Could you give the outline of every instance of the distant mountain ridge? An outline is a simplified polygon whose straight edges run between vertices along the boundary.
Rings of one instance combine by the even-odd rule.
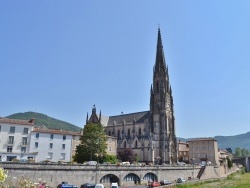
[[[216,139],[218,142],[219,148],[226,148],[230,147],[233,151],[238,147],[240,148],[244,148],[250,150],[250,132],[247,132],[247,133],[231,136],[215,136],[214,139]]]
[[[233,152],[234,152],[237,147],[242,148],[244,148],[250,150],[250,132],[247,132],[247,133],[231,136],[220,136],[210,137],[213,138],[218,141],[218,147],[221,149],[231,148]],[[185,142],[189,140],[193,139],[195,138],[177,138],[177,140],[180,140]]]
[[[35,126],[38,127],[50,129],[56,129],[70,131],[79,132],[81,128],[77,126],[64,121],[53,118],[41,113],[33,112],[25,112],[23,113],[16,113],[8,116],[5,118],[16,119],[25,120],[29,120],[33,118],[35,119]]]

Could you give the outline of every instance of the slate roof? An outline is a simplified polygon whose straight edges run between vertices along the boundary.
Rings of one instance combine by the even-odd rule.
[[[27,125],[34,126],[35,120],[34,119],[28,120],[24,120],[14,119],[4,118],[0,118],[0,123],[8,123],[12,124]]]
[[[131,123],[135,120],[136,123],[143,123],[145,119],[147,119],[149,116],[149,111],[143,111],[141,112],[137,112],[128,114],[124,114],[115,116],[110,116],[108,121],[107,126],[113,126],[113,123],[115,120],[116,124],[117,125],[122,125],[122,124],[125,119],[125,124]]]

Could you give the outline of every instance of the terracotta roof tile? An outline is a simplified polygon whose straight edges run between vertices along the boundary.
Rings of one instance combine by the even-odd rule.
[[[35,120],[34,119],[28,120],[24,120],[14,119],[4,118],[0,118],[0,123],[7,123],[14,124],[27,125],[34,126]]]
[[[187,146],[189,144],[186,143],[184,144],[179,144],[179,151],[187,151],[188,153],[189,149]]]
[[[81,133],[79,132],[68,131],[62,130],[46,129],[36,128],[34,128],[32,132],[46,133],[53,134],[68,135],[81,136]]]
[[[209,138],[194,138],[187,141],[189,142],[202,141],[217,141],[217,140],[211,137],[207,137]]]

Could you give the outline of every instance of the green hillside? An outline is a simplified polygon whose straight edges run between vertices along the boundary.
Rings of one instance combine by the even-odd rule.
[[[18,113],[5,117],[7,118],[14,119],[29,120],[33,118],[35,119],[35,126],[38,127],[52,129],[59,129],[63,130],[79,132],[81,128],[78,127],[72,124],[53,118],[41,113],[31,112],[27,112],[23,113]]]
[[[222,148],[228,148],[228,147],[232,148],[233,152],[237,147],[242,148],[244,148],[250,150],[250,132],[246,132],[248,133],[242,134],[231,136],[216,136],[214,137],[218,142],[219,147]]]

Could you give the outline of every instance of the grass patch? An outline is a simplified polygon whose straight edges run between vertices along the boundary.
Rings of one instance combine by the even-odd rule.
[[[173,187],[176,188],[215,188],[213,187],[220,188],[233,188],[231,187],[238,188],[250,188],[250,173],[242,173],[242,171],[239,171],[228,176],[227,178],[223,179],[209,180],[200,182],[192,183],[178,184]]]

